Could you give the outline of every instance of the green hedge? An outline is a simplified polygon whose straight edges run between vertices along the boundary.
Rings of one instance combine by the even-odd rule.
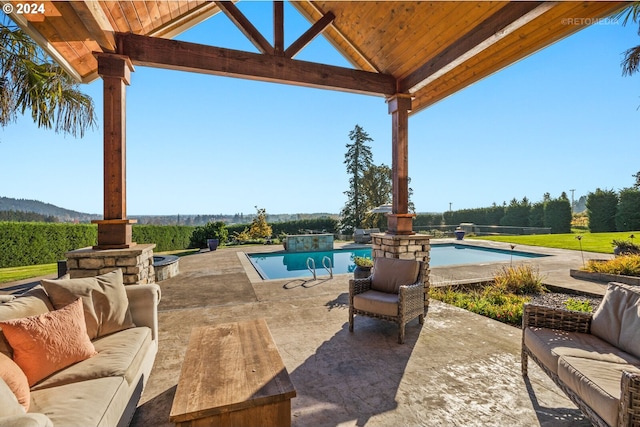
[[[81,224],[40,223],[21,222],[0,222],[0,268],[52,263],[64,258],[64,253],[79,248],[95,245],[97,241],[97,229],[96,225]]]
[[[69,251],[97,244],[97,226],[92,224],[37,223],[32,222],[0,222],[0,268],[52,263],[65,258],[64,254]],[[132,240],[138,243],[156,243],[155,252],[186,249],[189,245],[189,241],[195,227],[184,226],[133,225],[132,230]]]

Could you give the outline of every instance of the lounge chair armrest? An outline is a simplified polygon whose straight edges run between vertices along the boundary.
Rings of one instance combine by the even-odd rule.
[[[405,297],[411,297],[415,295],[419,296],[424,294],[424,285],[422,282],[418,282],[410,285],[404,285],[399,287],[399,293]]]
[[[523,329],[527,327],[538,327],[561,330],[572,332],[576,332],[589,333],[592,315],[591,313],[585,313],[527,303],[524,306],[522,325]]]
[[[371,275],[367,278],[361,279],[349,279],[349,292],[351,296],[359,294],[367,291],[371,289]]]
[[[129,285],[125,287],[129,301],[129,306],[133,321],[138,326],[146,326],[152,329],[152,338],[157,341],[158,333],[158,316],[157,309],[161,296],[161,288],[156,284],[142,284],[140,285]]]
[[[619,420],[618,425],[627,426],[640,425],[640,406],[636,403],[640,401],[640,374],[626,371],[623,371],[621,382],[621,401],[619,406]]]

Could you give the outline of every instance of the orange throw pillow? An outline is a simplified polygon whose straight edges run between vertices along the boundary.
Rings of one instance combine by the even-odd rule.
[[[19,403],[24,407],[25,411],[28,411],[30,403],[30,390],[27,378],[24,373],[14,361],[4,354],[0,352],[0,376],[15,395]]]
[[[14,360],[25,373],[30,387],[50,375],[73,364],[86,359],[96,354],[95,348],[88,337],[83,311],[82,300],[78,300],[58,310],[35,316],[5,321],[0,323],[6,338],[13,349],[14,355]]]

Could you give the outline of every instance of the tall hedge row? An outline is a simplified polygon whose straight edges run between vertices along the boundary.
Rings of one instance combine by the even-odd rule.
[[[41,223],[16,222],[0,222],[0,268],[52,263],[64,258],[64,253],[79,248],[95,245],[97,241],[97,229],[96,225],[81,224]]]
[[[97,244],[97,226],[93,224],[43,223],[28,222],[0,222],[0,268],[52,263],[65,258],[64,254],[69,251]],[[189,226],[172,226],[134,225],[132,229],[132,240],[138,243],[156,243],[155,251],[160,252],[164,251],[184,249],[188,247],[190,238],[194,228]]]

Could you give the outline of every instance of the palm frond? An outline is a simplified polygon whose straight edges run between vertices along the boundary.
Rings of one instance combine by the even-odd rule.
[[[621,64],[623,70],[622,72],[623,76],[631,75],[639,71],[640,71],[640,45],[639,45],[624,51],[624,58]]]

